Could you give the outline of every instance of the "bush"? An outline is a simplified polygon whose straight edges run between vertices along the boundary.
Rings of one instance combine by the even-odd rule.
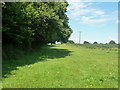
[[[112,40],[108,43],[111,44],[115,44],[117,43],[113,40]]]
[[[88,41],[84,41],[84,44],[89,44],[89,42]]]
[[[74,41],[72,40],[70,40],[66,43],[73,44],[74,44]]]
[[[99,44],[96,42],[92,43],[95,44]]]

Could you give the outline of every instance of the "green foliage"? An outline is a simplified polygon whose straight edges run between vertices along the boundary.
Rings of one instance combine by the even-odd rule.
[[[89,44],[89,42],[88,41],[84,41],[84,44]]]
[[[43,45],[49,43],[53,43],[57,41],[62,42],[67,42],[72,32],[72,31],[68,24],[68,20],[69,20],[66,14],[66,9],[68,5],[68,3],[66,2],[5,2],[3,5],[2,9],[3,13],[2,17],[3,29],[3,46],[5,47],[11,45],[15,48],[22,47],[20,48],[26,49],[30,49],[34,47]]]
[[[112,40],[108,43],[111,44],[115,44],[117,43],[113,40]]]
[[[5,3],[5,6],[7,7],[3,7],[3,11],[2,9],[3,13],[2,17],[3,19],[2,18],[3,28],[2,30],[3,34],[3,45],[10,45],[12,44],[14,46],[18,46],[19,44],[19,48],[21,46],[27,47],[30,42],[27,42],[31,40],[31,36],[32,34],[31,30],[28,29],[31,27],[27,27],[28,23],[28,22],[29,21],[25,20],[27,15],[26,16],[22,10],[23,7],[24,9],[24,3],[17,3],[13,2],[15,3],[8,2],[10,3]]]
[[[74,44],[74,41],[72,40],[68,40],[68,42],[66,43],[73,44]]]
[[[99,44],[96,42],[92,43],[95,44]]]

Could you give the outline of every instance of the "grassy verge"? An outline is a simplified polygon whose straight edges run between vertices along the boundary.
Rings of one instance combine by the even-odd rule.
[[[28,54],[21,57],[16,61],[8,62],[8,61],[3,63],[3,76],[2,80],[3,82],[2,84],[4,88],[117,88],[118,86],[118,51],[111,50],[93,49],[83,47],[74,45],[69,45],[63,44],[61,45],[49,46],[45,46],[43,49],[39,51],[39,50],[32,54],[28,55]]]

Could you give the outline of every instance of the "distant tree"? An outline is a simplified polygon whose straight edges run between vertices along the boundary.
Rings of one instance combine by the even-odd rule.
[[[84,44],[89,44],[89,42],[88,41],[84,41]]]
[[[112,40],[108,43],[111,44],[115,44],[117,43],[113,40]]]
[[[96,42],[92,43],[95,44],[99,44]]]
[[[74,44],[74,41],[72,40],[68,40],[68,42],[66,43]]]

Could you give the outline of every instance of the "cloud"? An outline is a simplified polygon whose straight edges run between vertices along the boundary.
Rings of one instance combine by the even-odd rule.
[[[85,8],[92,4],[92,3],[85,4],[84,2],[73,2],[72,4],[71,2],[67,9],[67,11],[71,12],[70,13],[70,16],[77,16],[82,15],[86,13],[89,13],[89,10],[87,9],[82,9]]]
[[[69,18],[75,20],[79,20],[81,24],[82,23],[99,23],[111,20],[116,19],[115,14],[116,16],[115,12],[112,13],[107,15],[106,13],[105,15],[105,11],[95,8],[91,7],[94,3],[91,3],[81,2],[79,0],[75,0],[77,1],[75,2],[73,2],[73,0],[71,0],[71,2],[68,3],[71,5],[68,6],[67,11],[69,11],[68,16]],[[76,2],[78,1],[80,2]]]
[[[82,19],[82,23],[98,23],[103,22],[108,20],[106,19],[94,19],[94,17],[90,16],[92,17],[88,17],[82,16],[81,21]]]

